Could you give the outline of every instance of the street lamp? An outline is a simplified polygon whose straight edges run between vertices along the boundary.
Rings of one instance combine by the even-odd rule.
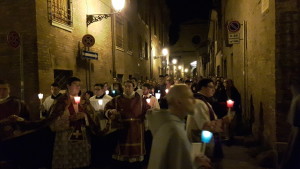
[[[173,65],[177,64],[177,59],[172,59],[172,63]]]
[[[107,14],[90,14],[86,15],[86,21],[88,27],[91,23],[93,23],[99,21],[103,20],[101,19],[106,19],[117,13],[118,13],[124,8],[125,4],[125,0],[112,0],[112,4],[114,9],[115,9],[116,12]]]
[[[162,55],[160,56],[153,56],[154,59],[162,58],[166,57],[169,53],[168,49],[167,48],[163,48],[165,49],[162,49]]]

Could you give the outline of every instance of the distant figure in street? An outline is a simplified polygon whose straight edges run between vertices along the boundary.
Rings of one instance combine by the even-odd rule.
[[[295,74],[292,78],[290,84],[290,88],[293,96],[290,108],[290,111],[288,115],[288,122],[291,126],[291,132],[289,140],[288,145],[287,151],[286,151],[280,166],[279,169],[299,169],[300,165],[300,113],[300,81],[299,74]]]
[[[195,101],[193,97],[193,93],[191,91],[187,86],[183,84],[178,84],[171,88],[167,96],[167,100],[169,104],[169,108],[164,110],[155,110],[147,112],[147,118],[149,121],[149,127],[153,135],[153,142],[151,150],[149,164],[147,169],[194,169],[202,167],[204,169],[211,168],[209,159],[204,156],[198,156],[194,159],[192,159],[191,154],[191,144],[188,139],[186,134],[185,127],[184,118],[189,114],[193,114]]]

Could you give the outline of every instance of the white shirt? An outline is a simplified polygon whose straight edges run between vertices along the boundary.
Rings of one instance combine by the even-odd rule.
[[[49,111],[54,101],[54,98],[53,100],[51,96],[53,96],[51,95],[47,97],[46,97],[45,101],[43,103],[44,109],[47,111]]]
[[[105,128],[106,126],[107,121],[104,117],[104,112],[99,111],[102,110],[104,110],[105,106],[108,102],[112,100],[112,97],[108,95],[105,94],[102,99],[103,101],[102,105],[100,105],[98,101],[101,99],[96,99],[96,96],[91,97],[89,100],[90,100],[90,104],[92,105],[96,112],[95,113],[93,118],[96,124],[98,124],[100,126],[101,130]]]
[[[90,101],[90,103],[96,111],[103,110],[104,110],[105,105],[111,100],[112,100],[112,97],[108,95],[105,94],[103,98],[102,97],[103,102],[102,105],[99,105],[98,100],[99,100],[101,99],[96,99],[96,96],[94,96],[89,99]]]
[[[187,120],[187,124],[186,128],[188,135],[189,140],[193,141],[191,142],[196,142],[200,140],[194,140],[192,137],[192,130],[202,130],[204,124],[211,121],[210,118],[209,109],[206,104],[202,100],[198,99],[196,99],[195,110],[193,115],[188,115]],[[215,119],[217,119],[217,117],[214,113]],[[207,104],[210,106],[211,106],[209,103]]]
[[[191,145],[187,137],[186,132],[184,129],[185,125],[183,121],[176,116],[171,114],[166,110],[161,110],[159,111],[151,111],[147,113],[147,117],[149,121],[149,127],[153,135],[153,140],[148,168],[149,169],[196,169],[192,161],[191,152]]]

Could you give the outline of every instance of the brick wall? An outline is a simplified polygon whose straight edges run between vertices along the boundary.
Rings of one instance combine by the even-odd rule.
[[[288,113],[291,99],[291,94],[288,88],[289,74],[296,71],[300,74],[299,70],[300,60],[300,44],[299,40],[300,36],[300,2],[297,0],[276,0],[276,70],[276,86],[277,92],[276,99],[277,97],[276,104],[277,111],[276,118],[276,134],[278,142],[285,142],[288,140],[289,132],[289,126],[286,122],[286,118]]]
[[[252,127],[254,136],[263,142],[264,144],[269,146],[275,142],[275,111],[275,99],[276,95],[275,84],[275,3],[270,0],[269,3],[268,10],[264,12],[261,11],[262,2],[258,0],[251,1],[245,0],[238,1],[230,0],[223,1],[223,29],[228,21],[236,20],[243,24],[239,32],[242,40],[237,44],[223,48],[224,56],[227,63],[227,77],[233,79],[237,88],[241,94],[242,98],[243,114],[245,120],[248,121],[253,114],[255,120]],[[227,35],[224,31],[223,35]]]
[[[36,73],[37,69],[37,63],[36,34],[36,30],[35,26],[36,22],[35,15],[35,8],[34,1],[26,0],[21,1],[14,1],[13,3],[10,1],[0,1],[0,20],[1,24],[0,31],[1,36],[5,36],[8,32],[12,31],[16,31],[22,36],[23,52],[24,68],[23,66],[24,84],[24,96],[26,104],[27,104],[32,112],[32,118],[38,118],[38,99],[36,94],[38,93],[38,77]],[[0,55],[1,59],[0,64],[1,69],[0,74],[0,79],[6,79],[11,85],[11,95],[21,97],[20,78],[20,48],[13,49],[6,44],[1,42],[0,45]]]

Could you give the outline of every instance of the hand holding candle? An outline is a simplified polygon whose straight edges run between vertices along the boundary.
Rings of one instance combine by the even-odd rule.
[[[234,104],[234,101],[230,99],[228,100],[227,100],[226,104],[227,102],[227,107],[230,108],[232,108]]]
[[[109,90],[107,90],[105,92],[107,96],[109,94]]]
[[[150,98],[147,98],[146,100],[149,105],[151,101]]]
[[[103,104],[103,99],[99,99],[98,102],[98,103],[101,107]]]
[[[155,96],[157,100],[159,100],[161,95],[160,93],[155,93]]]
[[[75,96],[74,99],[75,103],[78,104],[80,103],[80,97],[79,96]]]

